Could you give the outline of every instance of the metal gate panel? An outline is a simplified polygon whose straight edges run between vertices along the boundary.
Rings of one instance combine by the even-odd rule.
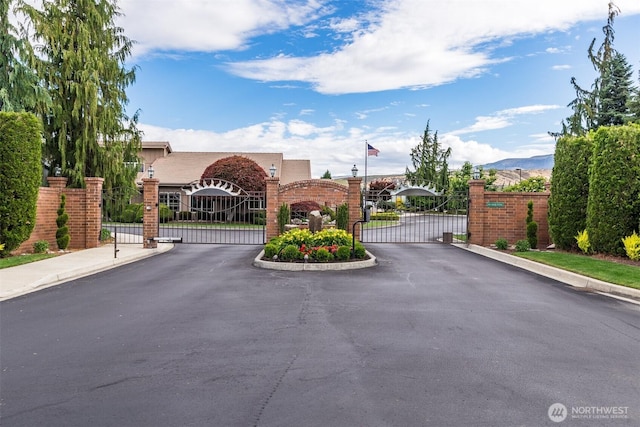
[[[401,209],[396,207],[399,203],[387,196],[372,198],[368,197],[367,204],[372,210],[372,220],[362,226],[361,239],[362,243],[431,243],[465,238],[467,231],[468,219],[467,215],[468,197],[467,192],[437,196],[410,196],[403,201]]]
[[[143,205],[142,194],[137,188],[117,188],[103,190],[102,199],[102,224],[100,228],[110,230],[112,238],[119,244],[142,244],[143,238]]]

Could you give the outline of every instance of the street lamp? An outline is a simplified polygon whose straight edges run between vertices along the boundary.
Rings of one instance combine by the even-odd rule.
[[[357,177],[358,170],[355,164],[354,165],[351,170],[352,174],[352,175],[354,178]]]
[[[269,169],[270,175],[272,179],[275,175],[277,169],[276,168],[274,164],[272,163],[271,167]]]
[[[150,165],[148,169],[148,176],[149,178],[153,178],[154,176],[154,169],[152,165]]]
[[[522,170],[523,169],[519,168],[514,169],[519,172],[519,184],[522,180]]]

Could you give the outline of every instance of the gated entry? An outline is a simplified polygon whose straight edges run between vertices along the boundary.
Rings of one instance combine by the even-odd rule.
[[[439,194],[431,189],[419,187],[402,188],[395,192],[369,193],[366,198],[366,204],[372,208],[372,221],[363,225],[361,239],[364,243],[431,243],[455,239],[461,236],[466,236],[468,219],[467,215],[468,199],[468,193]]]
[[[233,183],[216,179],[200,180],[176,191],[159,193],[158,228],[155,237],[180,241],[184,243],[234,244],[253,244],[257,245],[265,243],[265,192],[246,192]],[[142,243],[144,207],[142,201],[142,194],[134,189],[103,191],[103,228],[110,230],[119,243]]]

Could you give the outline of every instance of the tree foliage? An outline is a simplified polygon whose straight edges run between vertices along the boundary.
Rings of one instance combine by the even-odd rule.
[[[542,192],[546,191],[546,178],[539,176],[535,177],[531,177],[521,181],[518,183],[504,188],[503,191],[506,192]]]
[[[51,99],[51,104],[39,102],[35,109],[43,118],[45,142],[45,163],[51,168],[59,165],[72,186],[82,187],[84,176],[104,177],[104,189],[133,186],[137,169],[126,165],[136,163],[140,145],[140,133],[137,129],[137,116],[128,117],[124,111],[128,100],[125,89],[135,81],[135,69],[126,69],[123,62],[130,55],[132,43],[114,23],[120,13],[115,0],[45,0],[40,10],[20,0],[18,9],[28,18],[29,24],[22,29],[30,28],[35,43],[29,46],[27,53],[28,64],[36,73]]]
[[[225,180],[234,183],[246,191],[266,191],[266,181],[267,173],[257,163],[250,159],[239,155],[234,155],[219,160],[208,166],[201,176],[202,180],[211,178]]]
[[[332,179],[332,176],[329,170],[327,169],[321,177],[321,179]]]
[[[8,19],[10,0],[0,1],[0,71],[0,111],[24,111],[33,112],[37,102],[48,103],[48,95],[38,84],[37,75],[21,60],[25,55],[25,45],[26,41],[18,37],[16,28],[12,26]]]
[[[626,125],[628,126],[601,127],[593,134],[594,148],[590,170],[586,228],[594,251],[612,254],[624,255],[621,238],[629,235],[638,228],[638,219],[640,215],[640,149],[640,125]]]
[[[421,142],[411,150],[411,159],[414,170],[412,171],[407,168],[405,174],[408,181],[413,185],[433,185],[438,190],[447,189],[449,180],[448,159],[451,154],[451,148],[444,149],[439,142],[437,132],[431,133],[429,120],[428,120]]]
[[[7,256],[23,242],[28,239],[35,225],[38,193],[41,180],[41,168],[40,164],[41,156],[41,124],[35,115],[27,113],[14,113],[0,112],[0,245],[5,245],[0,251],[0,256]]]
[[[449,178],[449,182],[448,193],[455,194],[466,193],[469,189],[469,181],[473,179],[473,173],[475,168],[478,173],[478,178],[485,181],[485,191],[495,191],[496,189],[494,184],[497,179],[497,170],[492,168],[488,172],[484,170],[483,166],[474,167],[469,161],[466,161],[459,170],[454,171]]]
[[[563,136],[557,141],[554,159],[554,164],[551,181],[551,193],[549,199],[548,221],[550,233],[553,241],[557,248],[565,250],[571,250],[576,249],[576,241],[575,236],[586,227],[587,202],[589,193],[589,169],[593,150],[592,140],[586,136]]]

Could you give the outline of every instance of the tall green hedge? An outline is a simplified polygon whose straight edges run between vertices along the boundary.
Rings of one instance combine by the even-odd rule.
[[[593,144],[590,138],[584,136],[578,137],[564,136],[557,141],[555,152],[551,183],[551,194],[549,200],[549,227],[552,239],[557,248],[565,250],[571,250],[577,247],[575,236],[586,228],[587,206],[589,191],[589,168],[591,161],[593,149]]]
[[[42,167],[41,162],[41,123],[33,114],[25,113],[12,113],[0,112],[0,244],[5,244],[4,249],[0,253],[0,257],[7,256],[23,242],[28,239],[35,225],[38,193],[41,180]]]
[[[625,254],[621,239],[637,230],[640,213],[640,125],[626,125],[628,126],[601,127],[593,135],[594,146],[593,159],[590,170],[590,186],[587,209],[587,228],[592,249],[597,252],[621,255]]]

